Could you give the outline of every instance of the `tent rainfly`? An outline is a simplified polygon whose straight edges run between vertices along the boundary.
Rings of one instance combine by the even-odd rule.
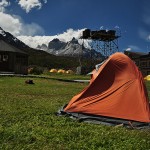
[[[81,92],[72,98],[68,104],[58,111],[58,115],[66,114],[72,117],[88,122],[93,122],[102,124],[115,125],[122,124],[127,127],[144,127],[142,126],[150,127],[150,107],[146,87],[141,73],[138,68],[135,64],[129,57],[122,53],[118,52],[109,57],[102,66],[98,69],[99,70],[94,72],[89,85]]]

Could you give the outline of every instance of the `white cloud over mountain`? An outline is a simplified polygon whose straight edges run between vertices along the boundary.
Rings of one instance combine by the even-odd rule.
[[[68,29],[67,31],[61,34],[50,36],[17,36],[17,38],[24,42],[26,44],[33,48],[35,48],[39,45],[46,44],[47,46],[49,42],[55,38],[59,38],[58,39],[64,42],[68,42],[68,41],[72,40],[73,37],[77,38],[75,39],[79,39],[79,41],[79,43],[83,44],[82,43],[82,39],[81,41],[79,38],[81,37],[82,33],[82,31],[85,29],[78,30]],[[85,47],[88,47],[88,43],[83,43],[87,46]]]
[[[33,22],[29,24],[25,23],[21,17],[16,15],[6,13],[6,7],[8,7],[11,5],[10,1],[6,0],[2,0],[0,3],[0,28],[1,26],[4,30],[9,32],[25,43],[31,47],[35,48],[39,45],[46,44],[47,46],[49,42],[55,38],[57,38],[62,41],[67,42],[71,40],[74,36],[77,40],[78,39],[81,37],[82,31],[85,29],[78,30],[68,29],[66,32],[59,34],[51,36],[35,36],[44,34],[44,29],[40,26],[37,24]],[[31,9],[36,8],[40,9],[41,8],[43,3],[47,3],[47,0],[17,0],[16,2],[28,13]],[[85,42],[86,47],[88,47],[88,43]],[[79,43],[82,43],[81,39],[80,41],[79,39]]]
[[[22,24],[17,16],[13,16],[2,12],[0,12],[0,19],[1,17],[0,22],[0,26],[5,30],[13,34],[14,35],[19,35],[19,34],[21,30],[21,26]]]

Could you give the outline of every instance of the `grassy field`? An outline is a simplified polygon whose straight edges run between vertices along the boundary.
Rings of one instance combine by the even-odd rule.
[[[0,149],[3,150],[146,150],[150,149],[150,130],[134,130],[128,129],[121,127],[111,127],[102,125],[98,125],[85,123],[80,123],[69,118],[65,117],[59,117],[55,115],[59,108],[63,105],[70,101],[71,98],[85,87],[88,83],[78,83],[58,81],[52,76],[50,77],[53,79],[48,79],[32,78],[35,84],[31,85],[24,83],[29,78],[13,77],[0,77],[0,144]],[[147,87],[150,95],[150,82],[147,82]],[[56,76],[62,79],[67,77],[60,76]],[[76,79],[75,75],[72,79]]]

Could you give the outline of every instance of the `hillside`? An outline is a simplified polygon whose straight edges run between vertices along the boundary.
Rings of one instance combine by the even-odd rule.
[[[35,65],[43,67],[47,67],[48,69],[53,68],[58,68],[69,69],[76,70],[76,69],[80,64],[79,59],[77,57],[61,56],[57,56],[50,54],[48,54],[44,51],[42,51],[36,50],[36,52],[33,52],[29,57],[29,65]],[[100,62],[98,60],[92,61],[91,61],[88,59],[84,58],[80,60],[82,61],[82,66],[86,66],[86,68],[91,68],[91,64],[93,66],[92,69],[93,69],[96,64]]]

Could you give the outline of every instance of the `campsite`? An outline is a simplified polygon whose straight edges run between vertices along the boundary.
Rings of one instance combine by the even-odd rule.
[[[94,124],[81,122],[62,116],[57,116],[56,113],[60,107],[69,102],[72,97],[83,90],[89,83],[67,82],[62,80],[67,78],[72,79],[79,79],[81,76],[70,75],[50,75],[49,79],[39,78],[32,77],[34,84],[25,84],[25,81],[32,78],[24,77],[16,77],[0,76],[0,83],[1,84],[0,91],[0,104],[1,102],[0,109],[0,149],[11,149],[15,150],[22,149],[40,149],[49,150],[58,149],[62,150],[79,149],[92,150],[103,149],[101,150],[110,149],[128,149],[126,150],[133,149],[146,150],[150,148],[150,130],[148,129],[136,130],[138,129],[128,129],[121,126],[120,127],[101,125]],[[146,81],[147,90],[150,98],[150,82]],[[84,79],[88,79],[87,75],[80,78]]]
[[[150,1],[130,0],[121,1],[119,0],[112,1],[108,0],[25,0],[1,0],[0,3],[0,150],[150,150],[150,10]]]

